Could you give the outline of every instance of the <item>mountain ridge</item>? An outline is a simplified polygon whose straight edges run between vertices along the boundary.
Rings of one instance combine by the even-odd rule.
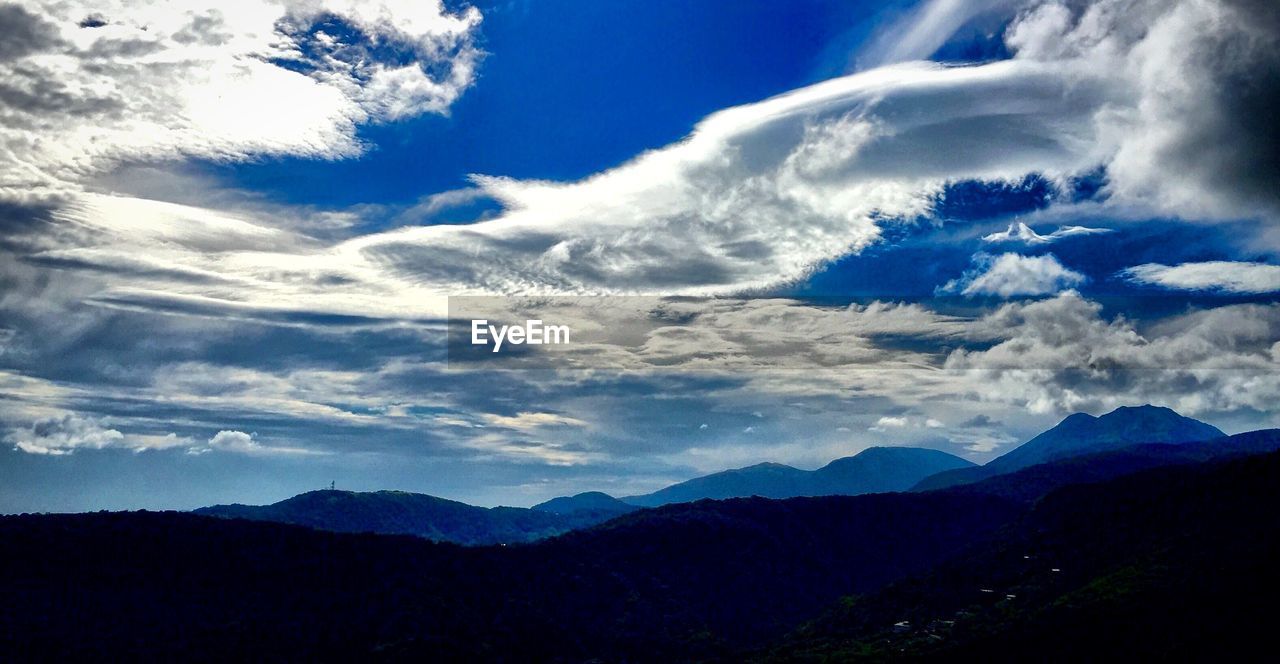
[[[256,506],[238,504],[216,505],[192,510],[198,515],[292,524],[336,532],[394,534],[411,535],[432,540],[468,545],[506,544],[534,541],[598,523],[617,514],[586,511],[564,514],[513,507],[484,508],[430,495],[400,491],[357,492],[327,489],[303,493],[273,504]]]
[[[713,473],[677,483],[651,493],[619,498],[623,502],[648,507],[707,499],[719,500],[757,495],[776,499],[809,496],[834,495],[853,495],[906,490],[925,477],[947,470],[974,466],[971,462],[939,450],[901,446],[877,446],[867,448],[854,455],[837,459],[813,471],[802,470],[783,464],[768,462]]]
[[[944,471],[921,480],[911,490],[924,491],[971,483],[1047,462],[1072,456],[1117,449],[1145,443],[1181,444],[1227,437],[1225,433],[1213,426],[1179,414],[1170,408],[1148,405],[1123,406],[1097,417],[1084,413],[1071,414],[1052,427],[984,465]]]

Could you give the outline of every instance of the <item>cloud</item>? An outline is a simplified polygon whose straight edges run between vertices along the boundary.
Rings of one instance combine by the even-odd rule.
[[[27,429],[12,430],[5,439],[14,445],[14,449],[31,454],[58,456],[70,454],[79,449],[98,449],[117,448],[138,451],[169,448],[189,445],[190,441],[178,437],[172,433],[164,435],[127,435],[116,429],[108,427],[102,420],[67,413],[59,417],[50,418],[35,422]]]
[[[877,32],[859,52],[855,58],[856,64],[865,68],[927,58],[943,46],[952,35],[968,22],[986,13],[1008,10],[1022,4],[1019,0],[928,0],[921,3],[912,11]]]
[[[1097,109],[1098,140],[1110,148],[1106,161],[1107,191],[1121,199],[1138,202],[1184,217],[1280,216],[1280,191],[1273,185],[1280,176],[1280,127],[1269,119],[1280,102],[1280,10],[1269,0],[1099,0],[1083,3],[1037,2],[1009,27],[1006,40],[1019,59],[1058,63],[1078,75],[1091,68],[1126,89],[1112,105]]]
[[[952,68],[918,64],[881,69],[829,81],[764,101],[719,112],[701,121],[685,141],[643,154],[627,164],[578,182],[557,183],[477,176],[475,184],[505,209],[496,219],[466,226],[410,228],[352,240],[340,251],[374,264],[393,280],[458,292],[721,293],[768,287],[803,277],[821,263],[858,251],[879,239],[882,218],[914,218],[928,213],[938,192],[953,178],[1018,179],[1030,170],[1067,174],[1088,167],[1096,158],[1086,149],[1093,126],[1082,111],[1099,102],[1102,91],[1088,82],[1067,84],[1047,68],[1008,61],[982,67]],[[1014,133],[1005,130],[1008,114],[990,99],[1010,87],[1018,88],[1018,111],[1025,119]],[[960,135],[983,137],[950,147]]]
[[[1009,225],[1007,230],[986,235],[981,239],[985,242],[994,243],[1002,243],[1015,242],[1030,245],[1040,245],[1052,243],[1058,240],[1070,237],[1111,233],[1113,229],[1101,228],[1092,228],[1081,226],[1063,226],[1048,234],[1044,235],[1039,234],[1022,221]]]
[[[209,452],[224,452],[249,455],[301,455],[316,454],[316,451],[296,447],[264,446],[258,442],[256,434],[232,430],[221,430],[208,440],[207,447],[188,450],[189,454],[201,454]]]
[[[521,412],[513,416],[505,416],[494,414],[484,414],[483,419],[488,425],[510,429],[525,431],[546,427],[561,426],[583,427],[588,425],[583,420],[554,413],[536,412]]]
[[[1132,267],[1122,271],[1121,275],[1136,283],[1158,286],[1169,289],[1199,291],[1214,291],[1237,294],[1259,294],[1280,292],[1280,266],[1260,263],[1225,261],[1210,261],[1194,263],[1184,263],[1174,266],[1152,263]]]
[[[1008,304],[974,321],[975,330],[1002,340],[985,349],[967,348],[952,350],[942,367],[958,379],[952,389],[968,392],[985,401],[1020,404],[1034,412],[1098,412],[1136,403],[1160,403],[1187,414],[1249,410],[1271,412],[1280,401],[1280,368],[1273,348],[1280,335],[1280,305],[1231,305],[1183,314],[1140,329],[1121,315],[1109,320],[1101,316],[1102,306],[1069,291],[1054,298],[1033,302]]]
[[[908,419],[904,417],[886,416],[881,416],[870,430],[875,431],[884,431],[890,428],[902,428],[908,426]]]
[[[78,269],[146,273],[145,298],[133,292],[132,305],[169,309],[198,297],[207,316],[221,304],[237,318],[257,307],[355,315],[428,317],[442,312],[445,294],[579,293],[738,294],[798,282],[829,263],[879,242],[886,226],[928,216],[948,183],[960,180],[1016,182],[1033,173],[1057,183],[1082,173],[1105,172],[1108,204],[1182,216],[1232,219],[1269,214],[1271,188],[1251,184],[1267,168],[1265,146],[1273,125],[1235,114],[1255,109],[1255,96],[1271,88],[1265,75],[1234,92],[1224,83],[1269,65],[1267,5],[1224,0],[1177,3],[1149,0],[1101,0],[1072,9],[1052,2],[1037,3],[1019,14],[1006,33],[1014,59],[975,66],[899,64],[826,81],[756,103],[726,109],[702,119],[686,139],[639,155],[625,164],[572,183],[477,175],[472,189],[425,198],[419,215],[467,200],[494,200],[502,211],[473,224],[399,227],[327,244],[291,232],[257,240],[225,238],[238,246],[218,252],[188,244],[162,245],[160,237],[130,237],[125,208],[152,208],[170,220],[151,224],[186,237],[186,220],[219,215],[215,210],[165,208],[149,202],[111,205],[84,195],[65,205],[108,235],[63,240],[73,245],[91,242],[98,251],[73,256]],[[1051,258],[1001,258],[996,268],[1018,272],[1016,283],[992,283],[991,292],[1054,292],[1077,281]],[[235,291],[152,265],[127,265],[145,252],[153,260],[233,280]],[[1210,138],[1216,167],[1182,163],[1185,144]],[[421,33],[465,40],[474,25],[449,14],[454,31]],[[312,86],[330,86],[332,76],[275,68]],[[1055,239],[1086,232],[1069,226],[1046,236],[1015,231],[1024,240]],[[322,152],[343,142],[326,135],[301,142]],[[270,230],[269,216],[220,215]],[[1229,119],[1247,130],[1247,136],[1218,135]]]
[[[995,421],[986,414],[978,414],[963,422],[960,426],[972,428],[985,427],[991,427],[1000,426],[1000,423]]]
[[[58,196],[77,191],[82,180],[122,162],[189,157],[236,161],[260,154],[328,158],[348,157],[363,149],[355,135],[356,126],[428,113],[443,113],[473,81],[480,52],[472,43],[481,17],[474,7],[449,14],[439,1],[383,0],[379,2],[285,0],[279,3],[237,3],[232,9],[207,1],[122,0],[89,3],[40,0],[24,7],[5,4],[0,11],[6,44],[0,54],[0,182],[6,197]],[[392,60],[382,55],[389,46],[404,56]]]
[[[1269,214],[1274,195],[1271,107],[1270,5],[1222,0],[1100,2],[1028,4],[1007,33],[1015,59],[979,66],[901,65],[843,77],[705,117],[687,138],[577,182],[547,182],[478,175],[473,188],[426,197],[395,223],[412,224],[492,198],[502,210],[478,223],[372,232],[363,210],[333,211],[331,228],[298,221],[325,214],[204,192],[180,196],[159,186],[135,197],[97,193],[132,177],[118,170],[122,159],[241,159],[261,154],[333,158],[359,153],[356,125],[442,111],[475,59],[471,13],[445,15],[432,3],[407,4],[446,23],[385,21],[353,4],[328,3],[357,32],[395,41],[410,33],[442,48],[414,51],[425,71],[451,71],[437,91],[370,55],[361,40],[343,47],[307,27],[307,12],[288,2],[214,20],[208,12],[164,14],[153,31],[122,23],[125,4],[101,5],[103,26],[80,28],[86,8],[65,2],[45,13],[3,6],[6,40],[0,47],[0,186],[18,202],[43,188],[59,195],[38,205],[4,205],[0,304],[6,316],[3,381],[17,397],[0,401],[6,421],[39,422],[63,408],[86,413],[87,425],[19,429],[5,440],[51,454],[101,445],[131,449],[169,445],[128,433],[180,425],[172,445],[245,454],[297,453],[301,449],[548,466],[655,464],[691,448],[680,432],[699,431],[703,466],[721,469],[733,436],[774,443],[785,433],[804,440],[778,453],[818,462],[849,446],[839,428],[864,427],[884,412],[913,414],[896,436],[939,436],[928,421],[961,422],[979,410],[1024,430],[1059,412],[1156,401],[1189,413],[1275,413],[1280,397],[1280,335],[1274,307],[1225,307],[1152,322],[1112,316],[1076,293],[984,310],[886,302],[824,308],[790,300],[723,299],[708,310],[672,305],[626,334],[587,336],[594,366],[623,370],[496,378],[481,372],[443,373],[437,320],[449,293],[739,293],[791,284],[932,214],[940,193],[955,181],[1020,182],[1030,172],[1058,184],[1080,173],[1105,172],[1106,192],[1088,211],[1231,219]],[[1053,257],[1004,254],[957,280],[957,292],[1053,294],[1081,277]],[[1004,443],[992,420],[947,428],[947,438],[978,453]],[[956,22],[931,21],[910,51],[919,54]],[[721,413],[767,412],[753,437]],[[214,117],[207,96],[227,95],[226,118],[266,117],[255,126]],[[1070,237],[1078,226],[1042,235],[1015,229],[1021,242]],[[807,405],[803,416],[775,409],[796,399]],[[743,458],[760,458],[762,442],[741,444]],[[630,314],[601,312],[601,330]],[[279,49],[257,39],[280,28]],[[262,441],[307,441],[279,448]],[[89,64],[104,77],[87,83]]]
[[[938,290],[942,293],[957,293],[968,296],[993,295],[1003,297],[1052,294],[1084,284],[1086,276],[1064,267],[1052,253],[1040,256],[1025,256],[1013,253],[1006,253],[996,257],[981,253],[974,256],[975,266],[958,279],[950,281]]]

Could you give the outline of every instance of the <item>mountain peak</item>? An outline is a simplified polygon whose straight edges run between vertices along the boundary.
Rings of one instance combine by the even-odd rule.
[[[632,511],[636,508],[608,494],[598,491],[589,491],[570,496],[555,498],[533,506],[533,510],[558,514],[570,514],[586,511],[600,513],[613,513],[620,514]]]
[[[989,463],[988,467],[1005,472],[1069,456],[1145,443],[1178,443],[1197,442],[1225,436],[1223,432],[1215,427],[1182,415],[1167,407],[1145,404],[1137,406],[1121,406],[1099,417],[1078,413],[1068,416],[1057,425]]]
[[[937,489],[980,481],[986,478],[1069,457],[1108,451],[1148,443],[1171,444],[1195,443],[1226,437],[1225,433],[1213,426],[1182,415],[1167,407],[1144,404],[1137,406],[1122,406],[1098,417],[1082,412],[1069,415],[1053,427],[983,466],[940,473],[917,484],[915,490]]]
[[[624,498],[625,502],[646,507],[705,499],[723,499],[756,495],[771,498],[831,495],[853,495],[906,490],[925,477],[946,470],[971,466],[970,462],[938,450],[908,447],[869,447],[852,456],[837,459],[817,470],[805,471],[780,463],[766,462],[691,479],[649,494]]]

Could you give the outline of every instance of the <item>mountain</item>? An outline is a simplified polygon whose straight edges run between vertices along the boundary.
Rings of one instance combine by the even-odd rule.
[[[503,547],[462,547],[413,537],[325,532],[284,524],[206,517],[188,513],[105,513],[0,517],[0,582],[6,601],[0,604],[0,651],[15,661],[77,660],[88,658],[222,661],[252,659],[296,661],[409,660],[448,661],[678,661],[705,659],[733,648],[778,637],[846,593],[871,593],[894,581],[922,573],[988,537],[1022,510],[997,497],[895,493],[772,500],[754,498],[688,503],[635,512],[598,526],[536,543]]]
[[[676,484],[649,494],[625,497],[620,500],[631,504],[648,507],[710,499],[719,500],[738,497],[755,496],[770,498],[782,498],[803,495],[808,487],[809,472],[779,463],[761,463],[752,466],[718,472]]]
[[[595,491],[576,494],[575,496],[560,497],[535,505],[530,509],[564,515],[588,513],[609,514],[616,516],[634,511],[640,507],[623,502],[603,492]]]
[[[998,537],[973,548],[924,575],[836,604],[821,616],[751,659],[758,661],[1054,661],[1238,661],[1254,659],[1274,630],[1274,598],[1280,589],[1274,561],[1280,556],[1280,511],[1258,508],[1280,502],[1280,452],[1225,461],[1158,468],[1102,482],[1073,485],[1050,493]],[[1278,437],[1274,431],[1242,443],[1271,445]]]
[[[813,479],[821,495],[855,495],[866,493],[901,491],[908,489],[924,477],[943,471],[974,467],[973,463],[942,451],[930,449],[906,447],[871,447],[854,456],[838,459],[813,472]]]
[[[394,491],[360,492],[325,490],[308,492],[270,505],[217,505],[194,510],[199,515],[293,524],[337,532],[413,535],[437,541],[477,545],[529,542],[592,526],[645,507],[711,498],[720,499],[757,495],[772,498],[824,495],[845,495],[904,490],[921,479],[943,470],[971,464],[941,451],[913,448],[870,448],[854,456],[835,461],[815,471],[804,471],[780,464],[763,464],[697,478],[647,495],[619,500],[598,491],[545,501],[531,509],[506,507],[484,508],[427,495]]]
[[[1135,407],[1121,407],[1098,418],[1082,412],[1070,415],[1055,426],[983,466],[946,471],[925,479],[911,489],[928,490],[969,483],[1061,458],[1116,449],[1142,443],[1179,443],[1196,442],[1225,437],[1225,433],[1211,425],[1183,416],[1168,408],[1146,405]]]
[[[800,498],[711,500],[641,510],[595,527],[537,543],[505,547],[462,547],[410,537],[326,532],[282,524],[151,512],[0,516],[0,589],[0,652],[16,661],[100,659],[221,660],[709,661],[933,658],[948,661],[1079,661],[1119,655],[1128,660],[1183,659],[1236,661],[1269,641],[1280,578],[1272,571],[1280,549],[1280,512],[1259,508],[1280,502],[1280,453],[1158,468],[1111,479],[1063,486],[1030,503],[958,490]],[[1236,439],[1239,453],[1276,444],[1276,431]]]
[[[427,495],[396,491],[361,492],[321,490],[302,494],[271,505],[253,506],[236,504],[211,506],[194,510],[199,515],[291,524],[338,532],[412,535],[438,541],[475,545],[529,542],[598,523],[618,515],[618,511],[581,511],[570,514],[510,507],[484,508]]]
[[[1037,465],[967,484],[953,486],[942,490],[953,494],[966,493],[992,495],[1029,504],[1059,488],[1074,485],[1096,483],[1155,468],[1188,465],[1280,451],[1280,428],[1238,434],[1196,443],[1168,444],[1142,444],[1114,450],[1070,457]]]
[[[719,500],[738,497],[757,496],[772,498],[831,495],[850,495],[907,490],[924,478],[943,471],[974,466],[970,462],[938,450],[904,447],[871,447],[853,456],[838,459],[815,471],[806,471],[782,464],[766,463],[720,472],[679,483],[649,494],[626,497],[620,500],[631,504],[648,507],[707,499]]]

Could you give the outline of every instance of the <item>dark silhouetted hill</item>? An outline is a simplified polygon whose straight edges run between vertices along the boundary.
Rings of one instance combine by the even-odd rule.
[[[1280,503],[1280,452],[1232,460],[1159,468],[1107,481],[1069,486],[1048,494],[1025,516],[985,545],[978,546],[926,575],[892,585],[876,593],[850,598],[757,657],[769,661],[919,660],[958,661],[1252,661],[1264,656],[1274,632],[1274,601],[1280,582],[1274,567],[1280,553],[1280,512],[1270,507]]]
[[[1238,659],[1269,643],[1280,536],[1280,453],[1240,456],[1277,446],[1280,432],[1261,431],[1198,444],[1142,446],[1048,462],[979,484],[928,492],[770,499],[706,500],[635,511],[602,524],[527,545],[464,547],[411,537],[327,532],[289,525],[177,513],[112,513],[0,517],[0,653],[10,660],[271,660],[662,661],[768,659],[803,661],[918,657],[954,660]]]
[[[634,505],[628,504],[602,492],[592,491],[565,497],[559,497],[533,506],[531,509],[565,515],[585,513],[606,514],[616,516],[634,511],[639,508]]]
[[[616,516],[621,512],[582,511],[566,514],[512,507],[484,508],[422,494],[394,491],[360,492],[322,490],[305,493],[274,504],[261,506],[221,505],[196,509],[195,513],[207,516],[277,522],[339,532],[412,535],[438,541],[475,545],[529,542],[595,524]]]
[[[782,634],[846,593],[871,593],[888,583],[925,572],[985,536],[1020,513],[1010,502],[988,496],[880,494],[852,497],[706,501],[638,511],[605,524],[535,544],[469,548],[406,537],[331,533],[287,525],[174,513],[125,513],[0,517],[0,584],[6,600],[0,607],[0,650],[12,659],[283,660],[421,659],[525,661],[607,659],[654,660],[714,656]]]

